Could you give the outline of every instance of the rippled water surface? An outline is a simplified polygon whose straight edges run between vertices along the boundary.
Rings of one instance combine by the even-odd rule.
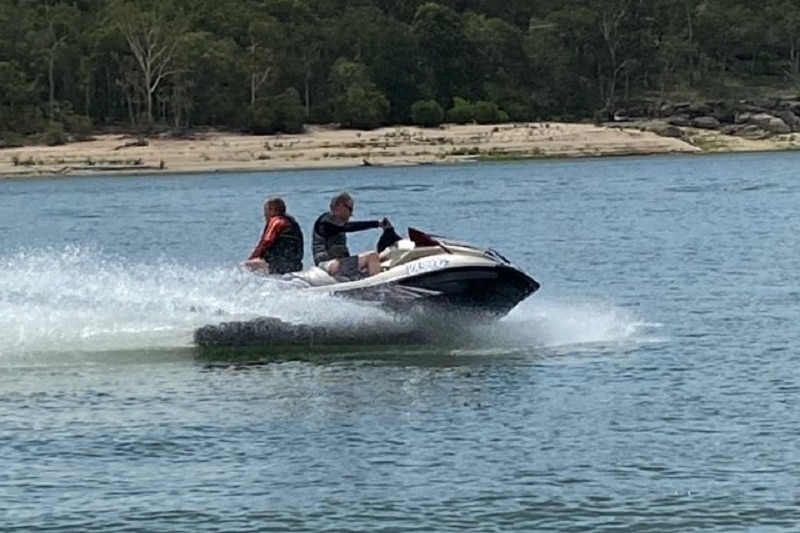
[[[161,531],[165,532],[248,531],[521,531],[795,531],[800,520],[800,325],[800,154],[633,158],[460,166],[156,177],[0,180],[0,522],[2,531]],[[493,246],[540,280],[543,288],[500,323],[423,346],[376,345],[368,340],[353,346],[275,347],[208,352],[191,345],[195,328],[235,317],[276,316],[291,323],[386,329],[393,319],[372,309],[326,297],[309,298],[240,272],[236,265],[250,253],[261,229],[264,196],[282,194],[306,230],[342,187],[356,196],[356,218],[390,217],[397,227],[409,226]],[[351,248],[373,247],[376,231],[352,236]]]

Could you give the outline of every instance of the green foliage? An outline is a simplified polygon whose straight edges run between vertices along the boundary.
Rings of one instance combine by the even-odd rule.
[[[501,110],[497,104],[493,102],[483,101],[479,101],[474,104],[474,111],[475,121],[479,124],[489,124],[505,122],[509,119],[508,114]]]
[[[89,117],[71,114],[64,117],[63,122],[63,127],[65,132],[70,134],[73,140],[80,141],[90,140],[92,136],[94,129],[92,121]]]
[[[19,147],[24,146],[25,142],[24,136],[19,133],[11,131],[0,131],[0,147],[7,148]],[[19,164],[15,162],[15,165]]]
[[[472,104],[463,98],[455,97],[453,100],[453,106],[447,110],[447,121],[457,124],[466,124],[475,121],[475,112]]]
[[[256,135],[270,135],[276,132],[273,125],[273,119],[270,108],[265,105],[256,105],[250,108],[247,116],[245,130],[249,133]]]
[[[509,121],[520,122],[534,120],[534,118],[528,106],[523,103],[513,101],[503,104],[504,110]]]
[[[433,127],[438,126],[444,121],[444,112],[439,103],[434,100],[422,100],[414,103],[411,107],[411,119],[413,124],[423,127]]]
[[[390,111],[390,103],[384,93],[380,91],[370,79],[363,65],[340,57],[334,64],[331,70],[330,77],[333,105],[333,119],[343,127],[369,130],[376,128],[385,123]]]
[[[476,76],[470,59],[479,55],[466,35],[462,18],[450,7],[433,2],[428,2],[419,7],[416,11],[412,25],[412,31],[417,38],[420,46],[423,64],[428,73],[427,87],[439,100],[444,101],[457,94],[462,94],[471,96],[477,94],[480,76]]]
[[[652,0],[644,3],[625,0],[537,0],[401,1],[356,0],[101,0],[0,1],[0,130],[5,138],[17,134],[57,143],[60,134],[71,140],[90,137],[93,126],[139,128],[143,131],[200,126],[247,129],[266,133],[302,131],[303,124],[336,121],[346,127],[370,128],[395,123],[436,124],[438,115],[432,100],[447,108],[444,119],[458,123],[564,118],[591,119],[598,110],[613,110],[661,100],[754,99],[762,89],[766,96],[796,95],[800,86],[800,3],[787,0]]]
[[[304,129],[303,125],[305,110],[300,99],[299,93],[293,88],[289,88],[281,94],[270,99],[266,102],[259,102],[250,109],[247,121],[247,131],[257,135],[270,135],[278,133],[286,133],[290,134],[301,133]]]
[[[370,90],[358,84],[347,89],[344,95],[339,96],[335,101],[334,118],[342,127],[367,130],[374,129],[384,124],[390,110],[390,103],[384,94],[374,89]]]
[[[289,88],[272,100],[270,106],[272,109],[273,125],[276,131],[293,134],[302,132],[305,115],[305,109],[302,104],[300,96],[297,90],[293,88]]]
[[[45,132],[42,141],[48,146],[58,146],[66,144],[69,141],[61,123],[52,123]]]

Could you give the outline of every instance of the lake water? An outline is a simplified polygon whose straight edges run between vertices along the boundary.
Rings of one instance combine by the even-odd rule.
[[[549,531],[794,531],[800,520],[800,154],[689,156],[185,176],[0,180],[0,527],[3,531],[112,532],[302,531],[425,532]],[[272,315],[293,322],[384,327],[389,318],[367,308],[326,297],[311,299],[269,286],[237,269],[260,235],[263,198],[282,194],[308,234],[313,220],[341,188],[356,196],[356,218],[388,217],[396,224],[490,245],[530,272],[543,288],[502,321],[463,343],[408,347],[364,345],[325,349],[266,347],[241,353],[209,354],[191,346],[194,328],[233,316]],[[372,248],[377,231],[352,236],[351,249]]]

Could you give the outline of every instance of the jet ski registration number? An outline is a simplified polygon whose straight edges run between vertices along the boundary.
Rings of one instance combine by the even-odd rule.
[[[408,275],[415,275],[441,269],[447,267],[449,263],[449,259],[440,258],[435,259],[422,260],[411,263],[406,266],[406,271]]]

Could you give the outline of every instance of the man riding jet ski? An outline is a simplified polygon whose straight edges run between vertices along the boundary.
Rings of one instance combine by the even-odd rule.
[[[319,267],[282,275],[277,278],[298,285],[302,291],[321,292],[367,302],[412,319],[412,324],[424,324],[423,337],[432,333],[441,334],[441,328],[460,323],[493,321],[506,315],[519,303],[539,289],[539,283],[494,250],[430,235],[413,228],[408,228],[408,238],[403,238],[389,225],[380,237],[376,253],[381,268],[377,274],[360,273],[353,279],[338,279]],[[195,344],[206,347],[225,346],[292,344],[357,343],[363,340],[364,329],[290,324],[273,317],[264,317],[251,320],[208,325],[195,331]],[[412,328],[411,332],[380,329],[380,341],[395,342],[420,341],[420,333]],[[374,331],[367,329],[368,338],[375,340]]]
[[[518,304],[539,289],[539,283],[503,256],[492,249],[433,236],[413,228],[408,228],[408,238],[401,238],[391,225],[386,224],[377,246],[379,271],[372,275],[362,270],[348,277],[332,275],[319,266],[283,276],[310,291],[325,292],[371,302],[377,302],[394,310],[407,310],[413,307],[451,311],[477,316],[496,318],[504,316]]]

